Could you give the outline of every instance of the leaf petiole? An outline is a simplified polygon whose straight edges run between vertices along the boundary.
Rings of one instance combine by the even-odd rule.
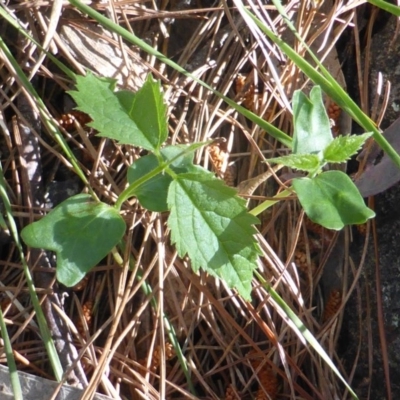
[[[293,194],[290,190],[286,189],[274,196],[274,199],[276,198],[277,200],[266,200],[250,211],[248,212],[251,214],[255,216],[259,215],[260,214],[264,211],[280,201],[284,198],[289,196]]]
[[[159,174],[165,171],[173,177],[176,175],[168,168],[173,162],[182,157],[197,150],[197,149],[208,145],[214,141],[209,139],[209,141],[196,143],[190,145],[185,149],[174,157],[167,161],[160,162],[159,166],[155,168],[151,171],[140,178],[130,185],[121,193],[116,202],[114,206],[120,212],[123,203],[135,195],[135,191],[142,185]],[[160,159],[161,155],[156,158]]]

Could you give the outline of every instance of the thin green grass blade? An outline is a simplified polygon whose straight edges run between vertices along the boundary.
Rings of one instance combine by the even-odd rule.
[[[60,146],[73,166],[76,173],[87,187],[94,199],[98,200],[98,198],[89,185],[85,175],[79,165],[78,161],[61,134],[57,126],[53,122],[49,116],[50,115],[45,105],[31,83],[27,78],[16,60],[0,36],[0,48],[4,53],[6,57],[16,72],[16,77],[22,87],[24,87],[29,94],[34,99],[41,114],[44,123],[49,131]]]
[[[369,3],[374,5],[384,10],[389,12],[398,17],[400,17],[400,7],[389,3],[385,1],[381,0],[367,0]]]
[[[61,363],[49,330],[48,326],[38,299],[36,291],[29,268],[26,262],[23,249],[20,240],[16,224],[12,214],[11,205],[6,189],[6,183],[1,164],[0,165],[0,196],[3,202],[6,216],[8,221],[9,227],[16,245],[19,253],[29,291],[30,296],[36,315],[41,336],[51,363],[55,377],[59,383],[62,379],[63,371]]]
[[[248,14],[265,34],[280,47],[283,52],[312,80],[317,84],[321,86],[325,93],[328,95],[340,106],[358,123],[367,131],[372,131],[375,140],[384,151],[388,153],[389,157],[400,167],[400,157],[383,136],[372,120],[366,116],[329,73],[319,62],[309,49],[311,55],[316,59],[323,73],[316,71],[314,67],[296,53],[293,49],[266,27],[260,20],[244,7],[242,2],[236,1],[238,7],[244,12]],[[194,80],[221,98],[229,105],[258,125],[264,129],[272,136],[290,148],[291,146],[291,138],[286,134],[253,113],[247,110],[211,87],[201,80],[191,74],[137,37],[111,21],[88,6],[82,3],[78,0],[69,0],[69,2],[83,12],[87,14],[108,29],[118,34],[160,60],[186,76]],[[274,1],[280,10],[284,10],[280,3]],[[284,14],[285,20],[291,22],[284,12]],[[294,30],[294,26],[290,23],[291,26]]]
[[[8,230],[8,227],[5,221],[3,216],[1,214],[0,217],[0,228],[2,228],[4,230]]]
[[[43,49],[42,45],[38,42],[25,30],[23,26],[21,26],[19,21],[13,18],[4,8],[2,4],[0,4],[0,16],[3,18],[20,33],[24,36],[31,42],[35,44],[40,50],[46,54],[46,56],[50,58],[57,66],[61,70],[72,80],[74,80],[75,73],[61,62],[49,52]]]
[[[388,155],[395,164],[400,168],[400,157],[397,153],[384,137],[373,121],[366,115],[362,111],[330,74],[304,42],[285,13],[284,9],[277,0],[272,0],[284,18],[289,27],[305,47],[322,72],[317,71],[305,58],[298,55],[293,48],[277,36],[260,21],[256,16],[246,9],[240,0],[235,0],[236,4],[244,14],[247,14],[266,35],[315,83],[315,84],[320,85],[324,92],[355,120],[358,124],[364,128],[366,132],[373,131],[373,137],[378,144]]]
[[[198,78],[194,76],[156,50],[134,35],[119,26],[95,11],[91,8],[77,1],[71,0],[71,4],[75,5],[79,9],[92,17],[108,29],[119,34],[127,40],[135,44],[146,52],[155,56],[168,65],[197,82],[224,100],[229,105],[235,109],[247,118],[255,123],[287,147],[291,148],[291,137],[258,116],[217,91],[207,84]],[[0,15],[7,19],[11,24],[43,51],[44,51],[51,60],[68,76],[72,79],[76,76],[72,71],[58,60],[50,53],[43,49],[40,44],[25,31],[16,21],[12,19],[4,9],[0,5]],[[96,19],[98,17],[101,19]]]
[[[4,343],[4,349],[6,354],[7,364],[9,369],[11,385],[13,390],[14,399],[19,400],[23,400],[23,396],[16,365],[10,340],[8,332],[1,308],[0,309],[0,323],[1,335],[3,339]]]
[[[250,120],[255,123],[276,139],[286,146],[291,147],[292,138],[274,126],[238,104],[234,101],[217,91],[201,80],[188,72],[183,68],[158,51],[136,36],[113,22],[90,7],[82,3],[78,0],[68,0],[71,4],[87,15],[94,19],[100,24],[109,30],[116,33],[128,41],[136,45],[144,51],[158,58],[159,60],[173,68],[184,75],[192,79],[225,101],[230,106]]]
[[[309,330],[305,327],[303,323],[279,295],[264,279],[256,270],[255,273],[263,286],[268,292],[277,305],[286,315],[292,322],[297,329],[298,330],[297,334],[305,339],[309,344],[327,364],[331,369],[339,378],[344,384],[353,398],[358,400],[356,393],[352,390],[346,381],[342,376],[328,355]]]

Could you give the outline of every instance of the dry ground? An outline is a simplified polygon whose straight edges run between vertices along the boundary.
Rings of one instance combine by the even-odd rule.
[[[128,226],[125,257],[131,256],[137,261],[131,270],[122,270],[111,256],[102,261],[79,287],[68,289],[57,285],[51,263],[33,252],[27,254],[40,298],[50,300],[52,310],[45,315],[56,318],[50,325],[62,325],[60,342],[72,341],[62,359],[65,368],[71,366],[70,355],[77,351],[79,362],[68,376],[69,382],[86,387],[86,399],[96,390],[114,398],[153,399],[348,399],[343,385],[317,354],[304,344],[296,329],[255,280],[251,303],[245,302],[231,290],[203,273],[193,274],[188,259],[180,259],[169,241],[165,215],[146,212],[133,200],[123,209]],[[198,85],[104,30],[67,4],[52,12],[59,3],[11,1],[7,7],[37,40],[77,73],[89,68],[104,76],[114,76],[123,87],[136,90],[149,72],[163,83],[169,111],[170,143],[191,143],[219,137],[226,138],[227,143],[198,151],[197,162],[213,169],[234,186],[247,187],[243,182],[262,174],[255,192],[246,189],[250,208],[278,192],[290,175],[288,171],[271,170],[262,160],[286,151],[262,130],[225,105],[221,100]],[[245,23],[230,2],[136,1],[93,2],[93,7],[130,30],[203,80],[285,131],[291,133],[290,101],[294,89],[308,90],[310,85],[300,71],[274,46]],[[347,230],[340,234],[323,231],[307,221],[295,199],[286,199],[261,216],[258,239],[263,252],[260,262],[260,271],[315,336],[351,385],[356,360],[343,366],[337,348],[345,303],[356,288],[362,265],[354,265],[347,254],[352,231]],[[34,112],[36,103],[19,91],[21,86],[3,52],[1,74],[1,116],[8,129],[2,129],[1,158],[15,217],[20,228],[43,215],[40,207],[55,205],[67,190],[82,191],[82,186],[52,136]],[[62,133],[77,156],[93,188],[104,201],[112,204],[124,187],[126,167],[142,154],[141,149],[124,147],[95,137],[63,116],[74,107],[65,94],[72,84],[48,58],[43,58],[35,46],[2,22],[2,36],[34,85],[54,119],[62,122]],[[53,376],[38,330],[18,255],[11,239],[4,234],[0,264],[1,302],[19,369],[46,377]],[[344,28],[358,29],[355,13],[361,5],[355,1],[331,3],[327,0],[319,9],[310,2],[289,1],[286,6],[300,33],[344,86],[334,46]],[[282,19],[271,6],[266,6],[262,15],[265,23],[293,43]],[[164,315],[168,317],[185,358],[180,361],[173,349]],[[339,132],[349,121],[327,100],[327,105]],[[25,161],[33,154],[38,162],[40,180],[32,181]],[[52,198],[45,205],[40,197],[42,189]],[[305,50],[296,42],[296,49],[303,54]],[[256,9],[264,4],[248,2]],[[37,143],[32,151],[28,143]]]

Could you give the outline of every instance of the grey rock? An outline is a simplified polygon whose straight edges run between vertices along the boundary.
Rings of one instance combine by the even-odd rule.
[[[343,337],[344,359],[349,371],[353,364],[357,364],[352,385],[360,399],[387,399],[389,390],[393,399],[400,398],[400,325],[400,185],[397,183],[391,188],[375,196],[379,270],[380,282],[377,278],[374,245],[371,237],[365,263],[363,267],[363,275],[359,283],[360,292],[355,291],[346,308],[345,327]],[[378,72],[382,73],[385,80],[389,80],[392,86],[387,113],[381,125],[383,129],[391,125],[400,115],[400,36],[396,36],[396,17],[391,16],[383,29],[372,37],[370,84],[371,107],[376,88]],[[377,299],[381,290],[385,334],[388,348],[387,353],[390,371],[391,387],[386,389],[378,320],[379,306]],[[361,245],[355,245],[352,250],[352,258],[360,261]],[[359,359],[355,362],[359,350]]]
[[[43,400],[50,399],[58,386],[57,382],[49,380],[23,372],[18,372],[18,374],[22,390],[24,400],[36,400],[40,399]],[[0,399],[4,400],[11,399],[15,399],[11,385],[9,371],[7,367],[0,365]],[[80,400],[83,390],[64,385],[61,388],[56,398],[58,400]],[[96,394],[94,397],[95,400],[114,400],[111,398],[104,395]]]

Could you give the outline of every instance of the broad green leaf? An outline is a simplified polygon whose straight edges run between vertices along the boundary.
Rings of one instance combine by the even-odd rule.
[[[204,169],[191,163],[193,159],[193,153],[201,147],[210,143],[210,142],[198,142],[188,145],[169,146],[161,150],[159,164],[147,173],[141,176],[139,174],[135,175],[128,187],[120,194],[114,206],[117,210],[121,209],[123,203],[133,196],[136,195],[138,188],[158,175],[165,172],[173,176],[177,173],[201,170],[201,173],[204,173]],[[174,148],[171,152],[169,148]]]
[[[256,231],[252,224],[258,223],[258,219],[248,213],[245,205],[245,201],[237,196],[235,190],[226,186],[221,180],[217,179],[205,170],[203,175],[200,170],[196,173],[185,173],[178,175],[170,185],[167,202],[171,212],[168,221],[171,232],[172,242],[175,243],[180,256],[189,255],[194,271],[202,268],[209,273],[224,280],[229,287],[235,287],[245,299],[250,299],[251,285],[253,271],[257,266],[257,258],[260,253],[257,243],[254,237]]]
[[[298,196],[299,200],[307,215],[311,220],[329,229],[341,230],[345,225],[361,224],[364,223],[369,219],[375,216],[375,213],[365,205],[364,201],[355,185],[347,175],[340,171],[327,171],[314,178],[297,178],[293,180],[293,186]]]
[[[150,211],[163,212],[168,210],[167,201],[168,188],[173,178],[164,171],[143,183],[134,190],[132,194],[136,195],[141,205]],[[189,170],[194,169],[193,160],[194,152],[185,154],[173,160],[175,157],[184,152],[188,146],[184,145],[166,146],[161,150],[161,154],[164,161],[174,160],[169,166],[176,173],[188,172]],[[127,175],[128,183],[132,184],[145,175],[159,166],[159,161],[154,154],[149,154],[135,161],[128,169]]]
[[[155,149],[160,149],[161,145],[166,141],[168,135],[167,112],[167,107],[164,101],[160,82],[155,80],[149,75],[146,81],[140,90],[136,93],[130,113],[131,118],[135,121],[140,130],[144,133]]]
[[[319,155],[315,154],[292,154],[290,155],[268,159],[267,161],[270,163],[282,164],[288,167],[308,172],[314,172],[318,170],[321,166],[321,161]]]
[[[141,205],[150,211],[163,212],[168,210],[167,199],[168,189],[172,179],[169,175],[164,172],[159,174],[143,183],[135,190],[133,194],[136,195]],[[137,180],[160,165],[157,158],[153,153],[140,158],[130,166],[127,173],[128,183],[132,184]]]
[[[161,154],[165,161],[173,160],[170,166],[174,171],[179,172],[186,172],[194,166],[193,161],[194,157],[194,153],[199,147],[195,146],[188,153],[189,147],[188,145],[170,145],[172,146],[167,146],[161,149]],[[174,158],[181,154],[183,155],[176,159]]]
[[[125,232],[125,222],[116,209],[100,202],[93,202],[91,196],[84,194],[79,194],[68,199],[53,209],[50,213],[40,220],[29,225],[22,230],[21,235],[26,244],[31,247],[47,249],[55,252],[57,256],[57,279],[66,286],[72,286],[78,283],[97,263],[101,261],[120,240]]]
[[[374,133],[370,132],[359,135],[353,135],[339,136],[334,139],[326,148],[323,152],[323,157],[326,162],[335,163],[342,163],[347,161],[352,156],[358,152],[364,143],[372,134]]]
[[[311,90],[309,98],[299,90],[295,91],[293,97],[293,120],[294,124],[293,149],[293,154],[312,154],[321,152],[333,139],[330,126],[330,122],[325,109],[322,98],[321,89],[318,85]]]
[[[110,138],[118,141],[122,144],[128,144],[141,147],[153,151],[157,148],[159,139],[151,136],[151,133],[141,131],[135,122],[128,114],[125,94],[121,95],[121,103],[111,88],[109,83],[89,73],[86,77],[76,76],[76,90],[68,92],[77,104],[77,109],[90,115],[93,121],[87,124],[97,130],[99,136]]]
[[[126,90],[122,90],[120,91],[114,92],[115,95],[127,114],[129,114],[132,108],[134,97],[135,99],[135,93],[131,91]]]

